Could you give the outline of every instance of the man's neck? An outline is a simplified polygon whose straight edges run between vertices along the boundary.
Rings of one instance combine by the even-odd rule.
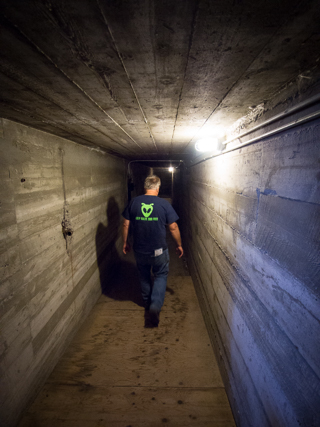
[[[152,189],[147,189],[145,193],[145,195],[154,196],[158,196],[159,190],[157,189],[158,190]]]

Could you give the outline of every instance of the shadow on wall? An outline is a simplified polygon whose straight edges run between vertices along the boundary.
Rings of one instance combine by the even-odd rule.
[[[107,216],[107,227],[103,223],[99,223],[96,235],[96,245],[97,261],[99,269],[101,289],[103,294],[115,300],[126,301],[131,301],[140,306],[143,306],[137,269],[134,261],[128,261],[123,259],[123,255],[117,248],[117,241],[119,237],[121,218],[119,207],[114,197],[111,197],[108,202],[106,214]]]

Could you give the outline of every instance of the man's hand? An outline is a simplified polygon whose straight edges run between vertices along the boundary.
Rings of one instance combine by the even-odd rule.
[[[183,255],[184,253],[182,246],[177,246],[176,251],[176,252],[179,256],[180,259]]]
[[[122,234],[123,240],[123,253],[126,254],[131,250],[131,248],[128,242],[127,243],[129,229],[130,223],[130,221],[126,219],[124,219],[123,222]]]
[[[176,222],[169,224],[169,229],[171,234],[177,245],[176,250],[176,252],[179,256],[180,259],[182,257],[184,252],[182,247],[181,244],[181,238],[179,228]]]
[[[123,253],[126,254],[129,252],[130,252],[131,248],[131,247],[128,242],[125,242],[123,245]]]

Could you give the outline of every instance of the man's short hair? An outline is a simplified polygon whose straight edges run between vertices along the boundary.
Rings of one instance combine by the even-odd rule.
[[[160,186],[161,185],[161,181],[159,177],[155,175],[149,175],[145,180],[144,184],[144,188],[148,190],[149,189],[157,190]]]

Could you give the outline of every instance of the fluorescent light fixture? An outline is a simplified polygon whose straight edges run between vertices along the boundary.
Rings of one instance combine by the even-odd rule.
[[[217,150],[219,149],[219,142],[218,138],[214,137],[205,137],[207,138],[202,138],[197,141],[195,145],[196,150],[200,152],[205,152]]]
[[[173,172],[174,170],[174,168],[173,167],[169,167],[168,171],[169,169],[169,172]]]

